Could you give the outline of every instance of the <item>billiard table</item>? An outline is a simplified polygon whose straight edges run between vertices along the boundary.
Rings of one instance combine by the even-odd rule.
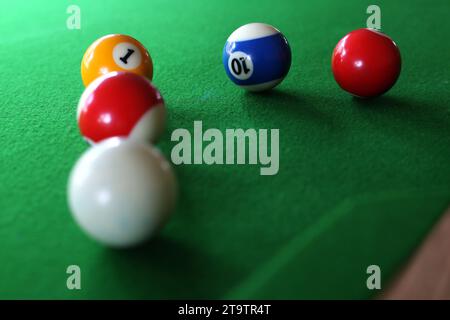
[[[382,30],[396,41],[402,54],[402,72],[396,85],[385,95],[370,100],[358,99],[341,90],[334,80],[330,65],[333,47],[346,33],[366,26],[367,8],[373,1],[358,0],[276,1],[180,1],[72,1],[13,1],[2,9],[0,25],[2,31],[0,93],[0,239],[0,299],[216,299],[367,299],[377,297],[381,291],[367,288],[368,266],[377,265],[381,271],[381,285],[384,289],[408,261],[450,203],[450,147],[449,0],[380,1]],[[201,121],[204,128],[279,129],[279,169],[276,175],[261,175],[258,165],[173,164],[178,181],[178,201],[172,218],[156,237],[144,245],[124,250],[106,248],[87,237],[74,222],[67,205],[67,182],[72,166],[89,146],[80,136],[76,119],[77,103],[84,89],[80,74],[80,62],[86,49],[95,39],[110,33],[130,34],[147,46],[154,63],[154,83],[164,96],[168,112],[168,124],[158,147],[169,161],[176,142],[170,140],[173,131],[182,127],[193,133],[194,121]],[[254,21],[270,23],[280,29],[291,43],[292,65],[287,78],[274,90],[260,94],[244,92],[227,78],[222,63],[222,49],[229,34],[241,25]],[[69,290],[66,284],[73,264],[81,269],[81,290]],[[78,5],[81,14],[80,29],[67,27],[71,15],[70,4]]]

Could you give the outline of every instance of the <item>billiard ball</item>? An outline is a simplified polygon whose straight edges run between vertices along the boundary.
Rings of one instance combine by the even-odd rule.
[[[278,85],[287,75],[291,65],[291,50],[288,42],[285,36],[278,30],[272,26],[262,23],[251,23],[242,26],[233,32],[226,41],[223,51],[223,64],[227,75],[235,84],[249,91],[261,91],[270,89]]]
[[[380,32],[370,29],[358,29],[348,34],[339,41],[334,50],[332,56],[332,71],[335,79],[341,88],[355,96],[366,98],[378,96],[386,92],[394,85],[398,78],[401,70],[401,59],[400,52],[395,42],[388,36]]]
[[[118,34],[111,34],[100,38],[90,45],[83,57],[81,65],[81,74],[84,85],[87,86],[98,77],[113,71],[126,71],[135,73],[146,77],[151,80],[153,76],[153,65],[152,60],[146,48],[138,41],[130,36]]]
[[[83,231],[102,244],[113,247],[123,248],[137,245],[152,237],[168,220],[174,207],[176,199],[176,179],[170,166],[157,149],[149,144],[128,139],[110,138],[88,149],[76,163],[70,175],[68,185],[68,203],[73,217]]]
[[[162,96],[147,78],[133,73],[125,72],[111,72],[96,79],[85,89],[78,103],[77,115],[80,132],[85,139],[92,144],[113,137],[127,137],[155,143],[163,131],[165,122],[165,108]]]

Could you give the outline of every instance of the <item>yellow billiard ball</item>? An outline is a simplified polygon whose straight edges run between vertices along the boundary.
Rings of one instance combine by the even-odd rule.
[[[83,57],[81,65],[81,74],[84,85],[87,86],[94,80],[99,77],[110,72],[117,71],[126,71],[138,74],[152,80],[153,74],[153,64],[150,55],[145,47],[138,41],[130,36],[118,34],[111,34],[100,38],[90,45]]]

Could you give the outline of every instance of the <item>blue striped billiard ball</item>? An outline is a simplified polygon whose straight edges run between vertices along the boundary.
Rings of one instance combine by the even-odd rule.
[[[237,85],[249,91],[261,91],[270,89],[278,85],[287,75],[291,65],[291,50],[288,42],[284,35],[278,30],[272,26],[262,23],[251,23],[242,26],[233,32],[227,40],[223,50],[223,63],[228,77]]]

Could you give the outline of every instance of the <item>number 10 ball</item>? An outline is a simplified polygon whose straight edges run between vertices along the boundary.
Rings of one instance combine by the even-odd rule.
[[[291,65],[291,50],[288,42],[284,35],[278,30],[272,26],[262,23],[251,23],[240,27],[229,36],[223,50],[223,63],[228,77],[237,85],[249,91],[261,91],[270,89],[278,85],[287,75]]]

